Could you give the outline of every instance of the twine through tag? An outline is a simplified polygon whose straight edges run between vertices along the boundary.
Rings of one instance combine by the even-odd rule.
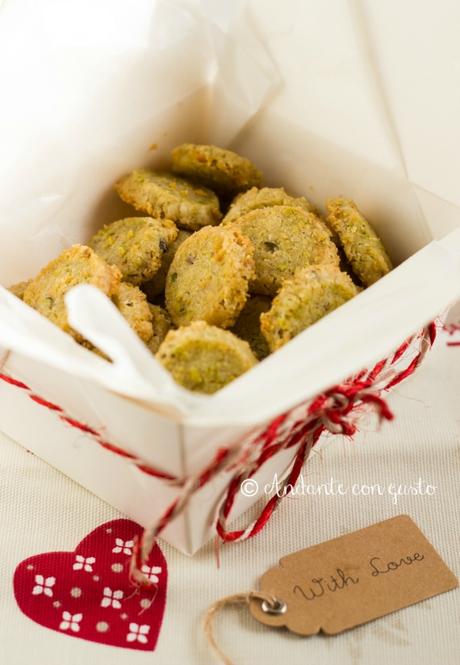
[[[207,610],[203,619],[203,629],[209,645],[216,655],[224,665],[235,665],[233,661],[222,651],[215,638],[213,626],[213,620],[221,610],[230,605],[243,605],[250,606],[251,601],[256,600],[261,601],[261,610],[273,614],[279,614],[286,611],[286,605],[271,595],[260,591],[252,590],[244,593],[239,593],[227,596],[213,603]]]
[[[233,665],[216,642],[212,626],[213,619],[220,610],[229,605],[247,605],[252,615],[259,623],[274,628],[284,627],[298,635],[311,636],[321,632],[334,635],[457,587],[459,582],[433,547],[409,516],[401,515],[362,529],[296,552],[282,558],[278,565],[267,571],[259,580],[260,590],[228,596],[216,602],[207,610],[204,620],[204,629],[209,645],[225,665]]]

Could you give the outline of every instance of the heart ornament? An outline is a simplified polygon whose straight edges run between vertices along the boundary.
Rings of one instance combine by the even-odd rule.
[[[142,527],[134,522],[126,519],[119,519],[104,523],[94,530],[81,541],[73,552],[50,552],[32,556],[22,561],[17,567],[14,574],[14,592],[16,601],[22,612],[36,623],[66,635],[108,645],[146,651],[154,650],[158,639],[166,602],[167,578],[167,566],[166,561],[158,545],[153,548],[148,561],[142,568],[145,575],[158,586],[155,594],[152,590],[134,587],[129,578],[129,565],[135,537],[142,535]]]

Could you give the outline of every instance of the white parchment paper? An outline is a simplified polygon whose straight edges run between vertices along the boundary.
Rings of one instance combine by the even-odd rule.
[[[398,100],[408,92],[391,83],[386,67],[385,32],[375,10],[366,12],[359,3],[275,2],[208,0],[187,2],[138,0],[134,3],[43,0],[39,2],[14,0],[0,7],[0,74],[2,89],[0,112],[0,282],[6,285],[29,277],[71,242],[84,242],[99,225],[127,215],[128,207],[118,201],[111,188],[118,176],[140,165],[165,165],[171,147],[183,141],[210,141],[242,150],[263,168],[268,181],[309,196],[320,206],[328,195],[346,194],[356,199],[378,228],[399,268],[213,397],[195,396],[177,386],[141,343],[111,303],[92,287],[79,287],[67,295],[71,324],[115,360],[111,365],[88,352],[9,293],[0,288],[0,344],[163,410],[191,424],[256,423],[326,388],[381,357],[460,297],[460,210],[456,201],[448,200],[416,182],[411,174],[423,172],[405,159],[405,145],[414,146],[414,125],[406,130],[398,124]],[[399,54],[406,71],[419,72],[400,44]],[[425,115],[428,126],[437,121],[434,115]],[[324,31],[333,31],[325,49]]]

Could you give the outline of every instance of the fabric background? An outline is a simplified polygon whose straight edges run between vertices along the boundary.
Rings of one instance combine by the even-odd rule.
[[[435,494],[400,496],[395,506],[393,496],[353,496],[351,491],[344,496],[298,496],[284,501],[263,534],[248,542],[224,547],[221,553],[221,567],[217,570],[212,544],[205,547],[190,560],[162,542],[161,547],[168,563],[169,583],[165,617],[155,652],[136,652],[73,639],[37,625],[21,613],[14,600],[11,581],[16,565],[27,556],[51,550],[72,550],[89,531],[120,514],[4,436],[0,436],[0,514],[2,538],[0,564],[0,662],[10,665],[42,664],[53,665],[127,665],[153,663],[185,663],[205,665],[214,661],[208,650],[201,629],[201,618],[208,605],[222,596],[255,587],[258,576],[285,555],[305,547],[363,527],[398,514],[409,513],[457,576],[460,572],[458,522],[460,415],[460,348],[445,345],[451,338],[443,334],[419,373],[392,393],[389,402],[397,418],[377,431],[374,421],[365,421],[353,442],[336,437],[323,439],[302,473],[305,483],[317,485],[333,479],[346,485],[407,485],[421,482],[435,487]],[[422,665],[437,662],[456,664],[460,645],[458,634],[459,594],[457,590],[428,600],[335,637],[300,638],[281,630],[271,630],[256,623],[245,610],[226,610],[217,621],[216,630],[220,643],[238,665],[318,662],[326,665],[339,662],[345,665],[404,663]]]

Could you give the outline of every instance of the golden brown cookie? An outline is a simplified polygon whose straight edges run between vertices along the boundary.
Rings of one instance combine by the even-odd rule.
[[[138,210],[156,218],[173,220],[179,227],[190,230],[197,230],[204,226],[218,224],[222,218],[218,199],[214,192],[201,186],[195,185],[182,178],[169,173],[161,173],[142,169],[134,171],[116,183],[115,188],[121,199]]]
[[[241,340],[228,331],[197,321],[188,326],[168,333],[157,354],[158,359],[166,369],[170,371],[175,381],[190,390],[209,394],[217,391],[254,366],[258,362],[246,342]]]
[[[204,227],[183,242],[176,253],[169,269],[166,282],[166,306],[176,327],[186,325],[198,319],[225,328],[233,325],[246,301],[248,290],[248,283],[254,274],[253,248],[249,240],[242,235],[239,230],[230,226],[222,227]]]
[[[274,206],[251,211],[230,224],[224,226],[224,228],[237,228],[253,243],[256,275],[249,285],[252,293],[272,296],[276,294],[286,279],[292,278],[296,270],[313,264],[324,263],[338,264],[339,260],[337,249],[330,237],[330,232],[322,221],[315,214],[290,206]]]
[[[160,220],[147,217],[132,217],[116,221],[105,226],[96,233],[88,243],[95,252],[109,264],[117,266],[121,272],[123,279],[135,285],[140,284],[153,278],[160,268],[164,255],[179,233],[173,221],[165,219]]]
[[[300,208],[308,212],[315,212],[314,206],[304,197],[294,197],[287,194],[284,188],[273,188],[269,187],[259,188],[253,187],[247,191],[238,195],[233,201],[222,222],[223,224],[232,222],[247,213],[257,209],[276,206],[288,206]]]
[[[171,154],[173,172],[190,178],[204,185],[221,193],[234,193],[246,190],[254,186],[260,186],[262,179],[262,174],[250,161],[234,152],[212,145],[201,145],[186,143],[176,147]]]
[[[64,251],[55,259],[42,269],[38,276],[31,280],[24,293],[24,302],[35,309],[63,330],[73,335],[77,341],[81,341],[83,337],[69,326],[64,298],[67,292],[73,287],[79,284],[89,284],[98,288],[110,298],[118,292],[121,276],[117,268],[109,265],[89,247],[80,245],[75,245]]]
[[[15,284],[8,287],[8,290],[12,293],[17,297],[22,300],[24,296],[24,293],[26,289],[30,283],[31,280],[26,280],[28,281],[23,281]]]
[[[381,241],[369,223],[362,215],[353,201],[341,198],[328,200],[327,205],[328,214],[327,222],[337,235],[347,258],[350,263],[354,273],[365,286],[369,286],[392,270],[392,264]]]
[[[334,265],[316,265],[298,271],[292,279],[287,281],[274,299],[270,310],[261,315],[261,330],[267,341],[271,351],[275,351],[305,329],[356,295],[359,291],[349,276]]]
[[[152,314],[146,296],[138,287],[122,281],[113,300],[122,315],[136,333],[145,343],[149,343],[153,337]]]

